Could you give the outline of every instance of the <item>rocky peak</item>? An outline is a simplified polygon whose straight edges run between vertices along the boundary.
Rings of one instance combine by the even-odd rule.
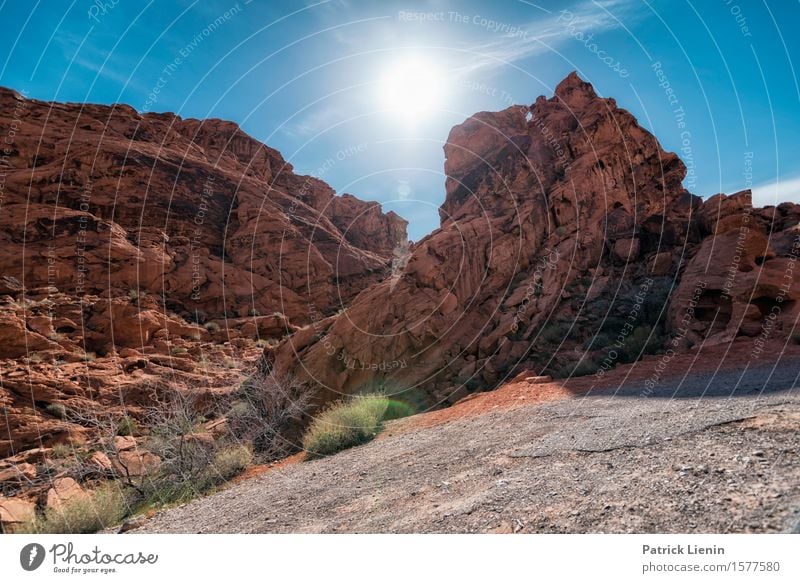
[[[218,119],[190,119],[182,120],[175,115],[175,129],[193,144],[202,147],[209,159],[218,163],[227,157],[243,168],[246,174],[267,181],[280,172],[290,173],[294,170],[278,151],[263,144],[242,131],[237,123]]]
[[[695,284],[722,250],[713,244],[713,233],[741,224],[746,203],[744,194],[712,199],[704,204],[681,185],[687,169],[676,154],[664,151],[658,141],[612,99],[598,97],[591,85],[572,73],[557,86],[554,97],[539,97],[532,105],[476,114],[452,129],[445,145],[445,200],[440,210],[441,228],[416,245],[400,277],[363,291],[342,317],[328,319],[313,332],[300,331],[265,357],[280,371],[312,376],[329,399],[376,384],[404,390],[424,390],[433,405],[454,401],[473,391],[489,389],[523,369],[568,376],[577,370],[597,372],[606,358],[610,341],[622,334],[624,346],[609,366],[657,349],[677,328]],[[760,296],[775,295],[770,283],[759,285],[757,274],[781,267],[780,254],[786,255],[788,235],[774,237],[781,250],[765,248],[768,210],[758,210],[749,224],[755,230],[743,268],[752,275],[739,277],[728,291],[737,298],[724,306],[724,325],[704,320],[714,310],[706,309],[684,346],[704,337],[721,341],[757,328],[771,302],[766,299],[748,307],[747,290],[757,286]],[[797,225],[797,204],[772,213],[781,219],[772,225],[785,230]],[[715,267],[714,289],[702,296],[712,306],[724,293],[723,267]],[[800,308],[794,305],[782,316],[787,323]],[[735,326],[742,314],[749,323],[744,331]],[[630,328],[624,317],[632,312],[637,317]]]
[[[0,88],[0,126],[15,127],[3,152],[0,233],[0,397],[6,426],[0,425],[0,457],[40,444],[76,438],[82,429],[43,408],[57,411],[67,403],[81,412],[146,405],[164,386],[224,389],[237,386],[242,372],[232,359],[258,354],[257,342],[274,342],[303,325],[338,312],[364,289],[390,275],[397,245],[406,240],[405,221],[393,213],[385,214],[378,203],[362,201],[351,195],[340,197],[322,180],[296,174],[280,153],[246,134],[235,122],[185,119],[170,113],[140,114],[129,106],[51,103],[24,98],[12,90]]]

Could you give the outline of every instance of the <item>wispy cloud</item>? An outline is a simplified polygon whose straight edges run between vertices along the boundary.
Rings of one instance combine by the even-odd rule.
[[[563,10],[551,11],[547,16],[519,27],[514,27],[514,31],[486,44],[470,47],[475,54],[468,63],[456,70],[460,74],[468,74],[478,70],[495,69],[540,54],[548,53],[577,35],[597,34],[626,26],[640,19],[642,4],[631,0],[606,0],[585,2]]]
[[[800,176],[796,176],[786,179],[781,179],[759,185],[752,188],[753,206],[763,206],[776,205],[785,202],[800,202]]]
[[[307,112],[302,112],[295,118],[286,123],[281,129],[281,132],[288,136],[293,138],[300,137],[306,138],[314,136],[340,122],[344,121],[350,117],[344,108],[337,105],[329,105],[324,107],[311,109]]]
[[[66,59],[71,59],[73,66],[83,69],[92,73],[97,77],[109,80],[120,86],[146,93],[149,89],[133,77],[122,72],[130,68],[130,63],[127,57],[119,53],[109,54],[109,51],[96,45],[91,38],[85,39],[77,34],[65,33],[56,37],[55,42]]]

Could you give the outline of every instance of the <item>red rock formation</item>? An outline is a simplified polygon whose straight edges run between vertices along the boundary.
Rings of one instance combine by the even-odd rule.
[[[254,342],[280,338],[316,317],[336,313],[366,287],[389,273],[395,247],[406,243],[405,221],[374,203],[336,194],[327,184],[312,177],[296,175],[280,154],[244,133],[236,124],[218,120],[185,120],[171,114],[139,114],[130,107],[50,103],[24,99],[13,91],[0,88],[0,126],[8,140],[0,146],[0,381],[0,458],[67,440],[78,443],[91,437],[84,427],[64,418],[64,407],[86,413],[136,411],[167,387],[219,392],[237,386],[242,362],[260,353]]]
[[[379,385],[397,390],[423,389],[433,404],[457,400],[469,391],[489,389],[522,369],[547,370],[560,376],[600,371],[661,348],[666,333],[675,334],[685,298],[701,265],[722,271],[732,243],[724,232],[750,203],[746,196],[714,198],[705,203],[682,188],[686,167],[611,99],[599,98],[590,85],[572,74],[557,87],[552,98],[539,97],[531,107],[515,106],[496,113],[478,113],[452,130],[445,146],[446,199],[441,208],[441,227],[417,244],[401,276],[366,289],[339,317],[320,318],[265,355],[279,372],[310,376],[320,384],[325,399]],[[733,292],[735,307],[720,339],[729,339],[763,323],[768,301],[757,299],[776,295],[775,274],[756,283],[760,273],[785,270],[789,233],[798,223],[798,206],[780,207],[778,223],[766,219],[775,209],[757,211],[759,225],[749,237],[747,261],[739,268],[750,275],[738,278]],[[767,247],[765,234],[771,224],[782,251]],[[741,313],[751,319],[744,330],[737,322]],[[795,306],[783,316],[785,334]],[[679,286],[675,298],[667,305],[672,285]]]
[[[405,240],[405,222],[393,213],[382,214],[379,204],[361,201],[351,196],[337,197],[327,184],[311,177],[298,176],[278,152],[254,140],[233,123],[216,120],[184,120],[172,114],[140,114],[125,105],[111,107],[22,101],[16,93],[0,88],[0,123],[11,128],[13,112],[17,114],[16,130],[5,157],[0,274],[17,279],[28,288],[52,286],[69,295],[126,296],[130,290],[164,296],[171,309],[191,313],[200,310],[212,318],[283,312],[294,322],[309,322],[309,302],[324,314],[337,311],[368,284],[378,281],[397,244]]]
[[[731,196],[717,195],[706,200],[698,213],[697,221],[705,236],[702,243],[683,271],[680,282],[671,298],[670,327],[683,346],[704,342],[708,344],[728,343],[738,336],[754,337],[753,356],[759,356],[765,341],[783,339],[793,334],[800,314],[800,290],[795,282],[798,275],[797,260],[800,255],[800,205],[788,203],[761,209],[753,209],[750,191],[744,191]]]
[[[91,430],[66,418],[63,410],[135,414],[168,388],[214,394],[227,391],[241,380],[241,362],[261,355],[256,340],[292,335],[263,356],[280,373],[316,380],[322,401],[360,390],[419,391],[432,405],[457,401],[469,392],[491,389],[514,375],[598,373],[667,346],[685,350],[698,342],[723,343],[738,337],[752,343],[754,359],[764,342],[788,337],[800,313],[794,277],[800,245],[798,204],[752,210],[749,191],[702,201],[682,188],[687,169],[632,117],[573,74],[558,85],[552,98],[494,113],[480,112],[452,130],[445,147],[446,197],[440,211],[441,227],[409,249],[404,220],[349,195],[338,197],[320,180],[295,175],[280,155],[227,122],[184,120],[168,114],[140,116],[130,108],[50,104],[22,100],[10,91],[0,91],[3,123],[16,128],[13,143],[3,156],[0,268],[0,450],[3,493],[17,491],[20,469],[42,461],[54,443],[92,441]],[[5,507],[6,519],[27,509]]]

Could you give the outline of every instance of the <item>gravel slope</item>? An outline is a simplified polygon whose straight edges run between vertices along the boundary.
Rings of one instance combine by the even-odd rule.
[[[386,437],[326,459],[287,466],[245,481],[219,493],[158,514],[134,532],[758,532],[791,532],[800,521],[800,393],[795,387],[800,359],[783,359],[781,365],[694,375],[668,380],[649,397],[638,380],[612,392],[495,410],[430,427],[403,430],[411,420],[397,421]]]

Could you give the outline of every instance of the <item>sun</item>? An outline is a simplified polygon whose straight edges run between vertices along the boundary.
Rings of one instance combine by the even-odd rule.
[[[443,75],[441,70],[435,62],[420,56],[408,56],[391,63],[384,69],[378,84],[379,99],[384,109],[390,113],[398,116],[404,120],[412,121],[423,118],[437,109],[442,100],[443,88]]]

